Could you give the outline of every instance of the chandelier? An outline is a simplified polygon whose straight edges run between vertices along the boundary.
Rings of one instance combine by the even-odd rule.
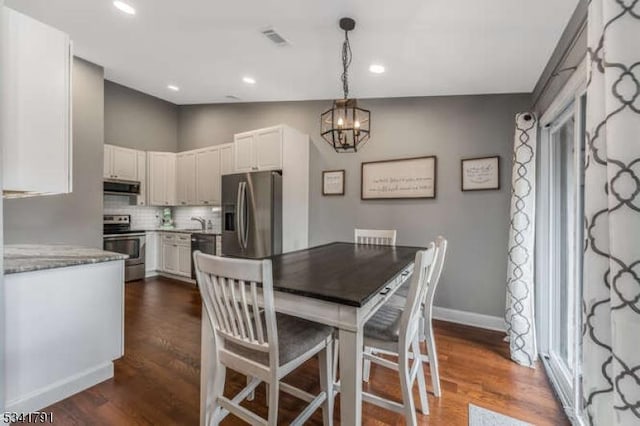
[[[349,99],[348,69],[352,59],[352,53],[348,33],[355,28],[355,21],[350,18],[342,18],[339,22],[340,28],[345,32],[345,39],[342,46],[342,59],[343,71],[341,77],[344,95],[342,99],[335,100],[332,108],[321,114],[321,136],[338,152],[355,152],[370,138],[370,111],[358,107],[356,99]]]

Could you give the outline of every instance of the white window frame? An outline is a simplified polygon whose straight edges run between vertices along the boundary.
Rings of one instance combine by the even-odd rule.
[[[538,152],[538,203],[536,215],[536,293],[538,344],[543,363],[569,418],[573,424],[583,424],[581,388],[581,342],[582,327],[580,322],[582,301],[580,292],[576,291],[571,317],[575,318],[574,342],[578,343],[572,350],[574,369],[574,376],[556,359],[557,355],[553,353],[555,335],[554,335],[551,321],[555,317],[554,304],[549,303],[550,297],[559,297],[552,293],[551,283],[555,272],[552,260],[558,250],[549,235],[554,231],[554,201],[558,199],[557,194],[558,188],[551,187],[554,181],[553,166],[556,160],[557,150],[551,146],[552,124],[561,124],[572,115],[574,116],[574,136],[578,141],[582,133],[583,119],[581,99],[586,92],[587,78],[587,63],[585,58],[577,68],[540,119],[540,142]],[[582,184],[582,156],[577,144],[573,157],[575,174],[573,184],[578,189]],[[582,202],[573,202],[573,208],[575,221],[572,225],[576,231],[583,226]],[[571,262],[570,271],[572,278],[578,282],[582,276],[582,262]],[[575,232],[574,247],[581,247],[583,243],[580,232]]]

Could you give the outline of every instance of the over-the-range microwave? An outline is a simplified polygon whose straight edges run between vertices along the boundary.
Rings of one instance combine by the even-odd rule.
[[[118,195],[140,195],[140,182],[134,181],[117,180],[105,179],[103,185],[103,190],[105,194]]]

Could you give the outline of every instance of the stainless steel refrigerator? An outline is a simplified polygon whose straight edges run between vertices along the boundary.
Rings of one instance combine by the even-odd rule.
[[[222,204],[222,254],[226,255],[253,258],[260,258],[282,253],[282,171],[264,171],[227,175],[222,176],[222,186],[221,190]]]

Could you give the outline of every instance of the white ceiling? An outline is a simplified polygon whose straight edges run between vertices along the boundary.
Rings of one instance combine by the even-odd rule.
[[[358,98],[524,92],[531,92],[575,7],[578,0],[263,0],[129,0],[138,12],[132,17],[114,8],[111,0],[6,0],[6,4],[70,34],[74,42],[74,54],[103,66],[108,79],[178,104],[228,102],[227,95],[237,96],[241,101],[267,101],[341,98],[340,71],[340,51],[343,35],[337,24],[340,17],[349,16],[357,20],[356,30],[351,33],[353,60],[350,70],[351,94]],[[270,25],[292,43],[286,47],[276,47],[259,32]],[[387,71],[380,75],[371,74],[367,69],[373,62],[383,64]],[[241,81],[246,74],[258,82],[251,87]],[[168,83],[180,86],[179,93],[167,89]]]

